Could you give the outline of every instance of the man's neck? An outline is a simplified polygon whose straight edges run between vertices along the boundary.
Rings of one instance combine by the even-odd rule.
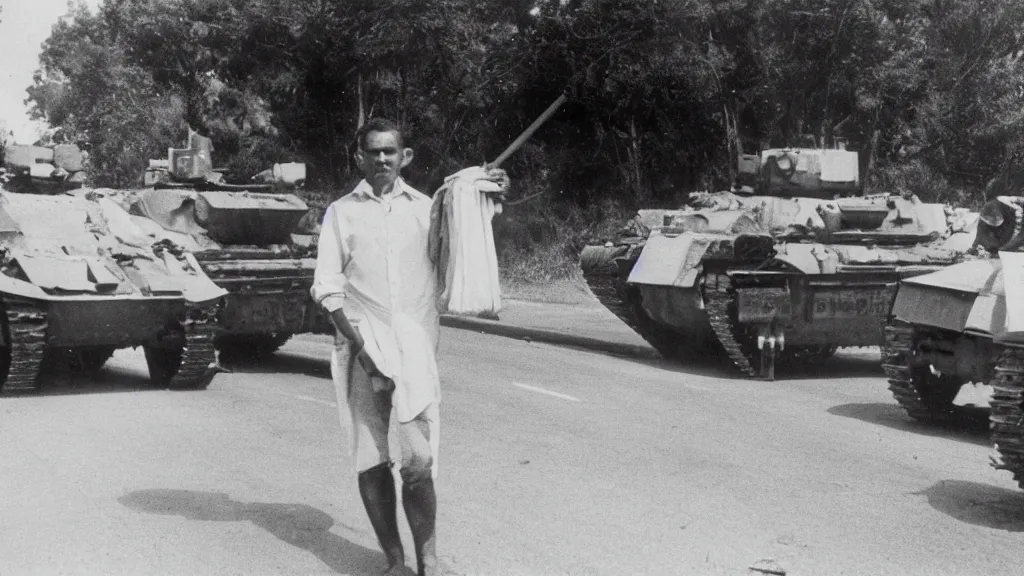
[[[396,190],[399,182],[398,177],[394,181],[379,188],[371,185],[371,189],[376,197],[380,198],[389,193]]]

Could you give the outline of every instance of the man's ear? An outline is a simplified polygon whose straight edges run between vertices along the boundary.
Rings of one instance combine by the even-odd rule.
[[[409,165],[412,161],[414,157],[414,152],[412,148],[403,148],[403,155],[400,167],[404,168]]]
[[[363,163],[363,159],[360,150],[356,149],[353,153],[353,159],[357,167],[361,167]]]

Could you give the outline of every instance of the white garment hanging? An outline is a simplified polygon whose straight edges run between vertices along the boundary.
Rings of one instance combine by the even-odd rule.
[[[449,177],[435,195],[434,201],[442,203],[437,214],[443,221],[436,223],[439,234],[446,237],[438,240],[440,248],[447,256],[439,254],[444,285],[439,304],[439,312],[460,315],[497,315],[501,308],[499,273],[492,224],[493,216],[501,211],[501,205],[491,194],[505,191],[503,187],[492,179],[483,166],[464,169]]]

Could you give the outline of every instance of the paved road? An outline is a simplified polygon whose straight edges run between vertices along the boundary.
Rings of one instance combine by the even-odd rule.
[[[450,566],[467,575],[744,574],[758,560],[771,558],[791,575],[1020,574],[1024,548],[1024,492],[986,462],[991,451],[981,429],[937,430],[908,424],[888,395],[873,354],[841,356],[819,377],[765,383],[725,378],[714,372],[690,373],[671,366],[445,328],[442,336],[441,371],[445,375],[439,503],[439,549]],[[376,574],[382,558],[361,508],[340,437],[323,338],[293,339],[269,366],[219,375],[207,392],[146,391],[141,352],[118,351],[99,382],[53,382],[47,395],[0,399],[0,574],[184,574]]]

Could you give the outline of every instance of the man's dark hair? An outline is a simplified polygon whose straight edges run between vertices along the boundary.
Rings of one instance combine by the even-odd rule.
[[[374,117],[366,121],[356,132],[356,143],[359,150],[362,150],[365,145],[367,136],[369,132],[394,132],[397,137],[397,141],[400,148],[404,147],[404,135],[402,129],[394,121],[387,119]]]

